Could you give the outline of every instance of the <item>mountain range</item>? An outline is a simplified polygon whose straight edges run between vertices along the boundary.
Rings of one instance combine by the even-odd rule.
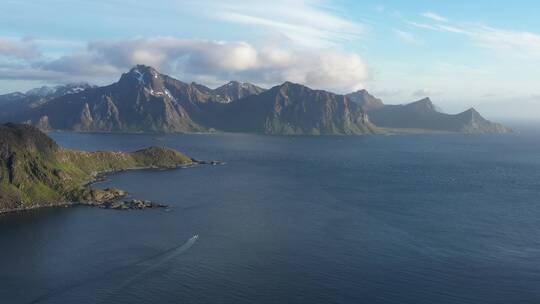
[[[312,89],[303,85],[287,82],[267,90],[252,84],[233,81],[214,89],[195,83],[186,83],[158,72],[152,67],[138,65],[122,75],[118,81],[110,85],[98,87],[85,84],[75,84],[50,88],[44,87],[26,92],[0,95],[0,121],[25,122],[46,130],[52,129],[99,132],[202,132],[219,131],[290,135],[351,134],[368,134],[404,130],[480,133],[503,133],[511,131],[500,124],[489,122],[473,109],[454,115],[438,112],[430,100],[426,99],[407,105],[386,105],[379,99],[363,90],[344,95]]]
[[[428,97],[423,99],[409,104],[401,105],[386,105],[382,107],[373,108],[369,113],[370,118],[377,126],[387,128],[413,131],[418,130],[427,130],[448,132],[471,133],[509,133],[509,129],[500,124],[491,122],[482,117],[479,112],[472,108],[458,114],[452,115],[439,112],[436,107]]]

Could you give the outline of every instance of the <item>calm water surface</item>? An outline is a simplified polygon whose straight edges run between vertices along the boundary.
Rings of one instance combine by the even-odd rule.
[[[48,209],[0,216],[0,303],[381,303],[540,303],[540,142],[535,134],[500,136],[424,135],[344,137],[271,137],[237,134],[167,136],[53,133],[53,138],[66,147],[89,150],[132,150],[152,145],[164,145],[178,149],[195,158],[225,160],[228,165],[164,171],[139,171],[115,175],[99,186],[115,186],[130,191],[134,197],[168,203],[173,210],[115,211],[84,207]]]

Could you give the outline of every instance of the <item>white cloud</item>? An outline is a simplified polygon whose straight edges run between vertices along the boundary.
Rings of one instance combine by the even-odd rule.
[[[407,24],[418,28],[461,35],[469,38],[477,46],[505,53],[517,57],[523,57],[527,58],[540,59],[540,34],[536,33],[503,29],[493,27],[479,24],[436,24],[429,24],[419,23],[412,21],[406,21]]]
[[[32,37],[26,44],[44,47],[44,56],[31,60],[19,57],[13,60],[13,54],[22,53],[9,48],[10,57],[2,62],[2,43],[0,39],[0,65],[8,61],[22,63],[23,67],[14,68],[2,67],[0,78],[37,79],[43,74],[43,80],[61,82],[86,80],[102,84],[112,81],[127,69],[139,63],[153,66],[165,73],[187,81],[196,81],[213,86],[234,79],[254,82],[267,87],[285,81],[294,81],[318,88],[342,92],[362,88],[368,74],[366,65],[357,54],[343,50],[343,45],[361,39],[367,31],[363,23],[346,17],[348,13],[326,0],[275,0],[270,2],[262,0],[245,1],[241,0],[186,0],[179,2],[166,0],[171,13],[197,16],[202,27],[205,22],[221,25],[225,28],[242,30],[240,41],[227,41],[184,39],[169,37],[147,36],[139,38],[127,38],[92,41],[81,47],[79,41],[68,44],[62,41]],[[138,7],[134,14],[143,10],[152,10],[155,6],[145,5]],[[244,37],[257,37],[246,42]]]
[[[440,15],[433,12],[428,11],[421,14],[421,15],[427,18],[435,21],[444,22],[445,22],[449,20],[445,17]]]
[[[452,33],[469,35],[471,32],[467,29],[461,28],[454,26],[444,25],[440,24],[436,27],[441,31],[443,31]]]
[[[87,53],[77,53],[69,55],[63,56],[55,60],[41,63],[37,68],[45,72],[57,72],[59,79],[73,77],[82,78],[87,77],[91,78],[102,77],[107,77],[111,75],[119,73],[120,69],[117,67],[104,61],[100,58]]]
[[[439,95],[441,95],[441,92],[435,91],[428,89],[421,89],[414,91],[412,94],[413,97],[420,98],[431,97]]]
[[[38,79],[40,74],[45,79],[55,78],[60,81],[71,80],[112,80],[128,69],[137,64],[150,65],[165,73],[186,81],[196,81],[211,85],[218,85],[233,79],[254,82],[261,85],[270,86],[286,81],[293,81],[317,88],[341,92],[346,92],[362,88],[368,74],[366,65],[357,54],[330,49],[313,49],[297,48],[282,44],[271,44],[256,46],[246,42],[235,42],[180,39],[171,37],[121,39],[93,41],[89,43],[86,51],[66,55],[56,59],[28,66],[23,69],[6,67],[2,73],[6,75],[0,78]]]
[[[422,39],[413,34],[412,33],[400,30],[394,29],[394,33],[399,40],[407,44],[416,45],[421,45],[425,42]]]
[[[275,0],[270,2],[258,0],[249,1],[232,0],[228,1],[206,0],[196,2],[197,13],[205,12],[209,18],[240,24],[249,25],[249,29],[258,28],[271,33],[278,33],[285,36],[297,44],[312,47],[325,47],[334,46],[342,42],[358,39],[365,31],[364,25],[358,22],[354,22],[340,16],[335,8],[326,5],[327,1],[317,0]]]
[[[469,34],[469,31],[465,28],[461,28],[459,27],[446,24],[430,24],[422,23],[411,21],[406,21],[406,23],[417,28],[425,29],[430,30],[441,32],[446,32],[460,34]]]
[[[505,52],[510,52],[519,55],[524,55],[536,58],[540,58],[540,35],[535,33],[527,32],[514,31],[494,28],[485,26],[480,26],[472,35],[477,45],[483,47]]]
[[[26,59],[39,57],[40,53],[32,43],[32,42],[24,39],[20,40],[17,40],[0,37],[0,56],[11,58]]]

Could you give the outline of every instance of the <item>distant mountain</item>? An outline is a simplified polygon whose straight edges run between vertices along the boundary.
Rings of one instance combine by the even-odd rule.
[[[265,91],[265,89],[259,87],[249,83],[241,83],[237,81],[232,81],[228,83],[213,90],[213,93],[217,95],[218,97],[222,98],[225,103],[227,103],[249,96],[253,95],[257,95]]]
[[[50,95],[51,95],[55,92],[54,88],[47,86],[43,86],[41,87],[32,89],[27,91],[26,94],[27,95],[44,97]]]
[[[0,107],[11,102],[22,99],[23,98],[27,96],[23,93],[19,92],[14,92],[12,93],[11,93],[0,95]]]
[[[120,132],[193,132],[207,130],[192,121],[185,108],[195,108],[197,104],[211,98],[195,86],[184,83],[158,73],[155,69],[144,66],[137,66],[121,76],[119,81],[111,85],[89,89],[75,94],[65,95],[54,99],[33,110],[26,113],[20,119],[24,121],[28,119],[34,124],[45,117],[53,129],[64,129],[81,131]]]
[[[53,87],[44,86],[42,87],[29,90],[25,93],[18,92],[2,95],[0,95],[0,119],[5,121],[10,120],[18,113],[37,107],[52,99],[69,94],[73,94],[81,92],[87,89],[96,87],[85,83],[70,83],[72,84],[61,85]]]
[[[378,127],[387,128],[476,133],[498,133],[510,131],[501,125],[487,121],[473,109],[456,115],[440,113],[428,98],[408,105],[386,105],[379,99],[363,90],[344,95],[309,88],[302,85],[287,82],[267,90],[251,84],[233,81],[214,89],[195,83],[186,83],[160,73],[152,67],[138,65],[120,77],[119,81],[110,85],[99,87],[78,84],[52,88],[43,87],[24,93],[16,93],[0,96],[0,100],[10,100],[0,106],[0,121],[24,122],[37,126],[43,130],[55,129],[100,132],[203,132],[212,131],[251,132],[267,134],[361,134],[379,132]]]
[[[500,124],[491,122],[482,117],[476,110],[472,108],[464,112],[454,115],[442,113],[437,111],[436,107],[428,97],[423,99],[406,105],[387,105],[373,109],[369,113],[370,118],[373,123],[380,127],[398,129],[410,129],[440,131],[468,133],[505,133],[512,131]]]
[[[45,129],[61,129],[83,131],[118,132],[198,132],[216,129],[220,130],[248,132],[259,132],[269,134],[350,134],[371,133],[374,128],[369,122],[360,106],[347,100],[344,96],[322,91],[312,90],[306,87],[290,83],[286,83],[268,91],[248,83],[231,82],[214,90],[196,83],[188,84],[162,74],[150,67],[139,65],[122,75],[119,81],[109,86],[90,88],[78,93],[65,95],[50,100],[16,115],[16,121],[25,121]]]
[[[352,93],[347,94],[346,97],[350,100],[361,105],[361,106],[365,111],[369,111],[371,110],[380,108],[384,106],[384,104],[381,99],[377,98],[369,93],[368,91],[363,89]]]
[[[325,134],[362,134],[375,132],[376,128],[371,123],[360,105],[348,100],[345,96],[319,90],[313,90],[305,86],[289,82],[276,86],[265,92],[240,99],[224,108],[221,124],[215,127],[219,129],[236,132],[252,132],[268,134],[308,134],[312,135]]]
[[[87,89],[95,87],[86,83],[83,82],[79,83],[71,83],[63,85],[59,85],[54,87],[44,86],[37,88],[32,89],[23,94],[24,96],[28,96],[45,97],[52,98],[70,94],[78,93]]]

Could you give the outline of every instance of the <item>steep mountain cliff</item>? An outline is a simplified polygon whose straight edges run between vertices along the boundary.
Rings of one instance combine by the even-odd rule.
[[[28,125],[10,124],[0,125],[0,212],[53,205],[76,201],[91,201],[109,195],[102,190],[92,189],[84,185],[95,179],[100,172],[107,172],[130,169],[154,167],[159,168],[169,168],[197,163],[197,162],[175,150],[158,147],[154,147],[129,153],[121,152],[86,152],[69,150],[61,148],[50,138],[34,127]]]
[[[313,90],[305,86],[289,82],[285,83],[262,93],[238,100],[225,107],[221,115],[222,119],[215,127],[219,129],[236,132],[252,132],[268,134],[307,134],[311,135],[326,134],[362,134],[375,132],[375,128],[369,121],[367,116],[359,104],[349,101],[345,96],[319,90]]]
[[[228,83],[213,90],[213,94],[217,95],[218,98],[223,99],[223,102],[227,103],[249,96],[253,95],[257,95],[265,91],[265,89],[259,87],[249,83],[241,83],[237,81],[232,81]]]
[[[199,122],[206,122],[204,110],[211,104],[217,104],[230,102],[238,98],[254,94],[263,90],[251,84],[232,83],[214,90],[199,84],[194,83],[188,84],[162,74],[148,66],[139,65],[122,75],[119,81],[108,86],[92,88],[72,94],[65,94],[56,98],[43,98],[41,103],[15,111],[2,120],[26,122],[42,127],[53,129],[61,129],[81,131],[120,132],[192,132],[209,131],[208,127]],[[43,88],[35,91],[46,93]]]
[[[377,98],[369,93],[367,90],[361,90],[345,95],[348,99],[356,103],[360,104],[362,108],[366,111],[370,111],[371,110],[380,108],[384,106],[384,104],[381,99]]]
[[[78,93],[90,88],[94,88],[96,86],[92,86],[86,83],[70,83],[72,84],[61,85],[53,87],[44,86],[39,88],[32,89],[24,93],[17,92],[3,95],[0,95],[0,120],[5,121],[14,121],[22,113],[27,112],[44,104],[51,100],[65,95]]]
[[[111,85],[91,89],[75,94],[66,95],[52,100],[36,108],[21,115],[20,120],[29,120],[34,124],[46,117],[50,126],[56,129],[68,129],[80,131],[123,132],[191,132],[207,130],[193,121],[186,111],[187,108],[195,107],[198,102],[206,101],[209,97],[195,86],[186,84],[169,77],[160,74],[152,68],[144,66],[137,66],[127,73],[123,74],[118,82]]]
[[[45,87],[29,91],[19,100],[20,94],[0,95],[0,121],[24,122],[37,126],[43,130],[59,129],[66,130],[102,132],[198,132],[217,131],[250,132],[269,134],[361,134],[377,132],[377,127],[399,129],[478,133],[500,133],[510,131],[501,125],[487,121],[473,110],[456,115],[439,113],[428,98],[408,105],[387,105],[363,89],[343,96],[287,82],[268,90],[250,84],[233,81],[214,89],[195,83],[186,83],[162,74],[148,66],[138,65],[121,76],[118,82],[102,87],[69,87],[52,89]]]
[[[343,96],[323,91],[312,90],[304,86],[287,83],[268,91],[248,83],[231,82],[214,90],[196,83],[188,84],[162,74],[150,67],[139,65],[122,75],[118,82],[108,86],[87,89],[77,93],[60,96],[11,115],[14,121],[28,122],[43,129],[60,129],[82,131],[121,132],[194,132],[214,130],[249,132],[258,132],[268,134],[360,134],[373,132],[374,128],[369,122],[361,105],[351,102]]]
[[[386,105],[369,111],[369,115],[372,122],[381,127],[397,129],[413,129],[439,131],[469,133],[506,133],[511,131],[500,124],[491,122],[483,118],[477,111],[472,108],[464,112],[454,115],[438,112],[435,106],[429,98],[427,98],[405,105]]]

